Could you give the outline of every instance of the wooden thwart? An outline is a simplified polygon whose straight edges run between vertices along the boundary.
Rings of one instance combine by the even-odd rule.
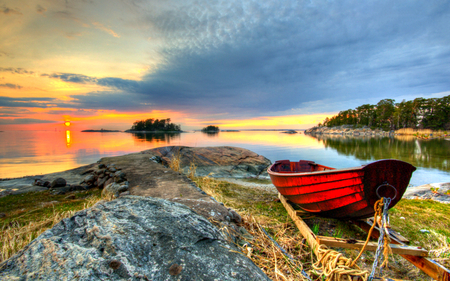
[[[429,253],[427,251],[418,247],[413,247],[405,245],[402,241],[408,241],[407,239],[399,235],[390,237],[392,243],[390,246],[393,252],[400,255],[420,269],[435,280],[450,281],[450,271],[446,268],[434,261],[426,257]],[[305,238],[312,249],[316,249],[320,244],[324,244],[328,246],[335,247],[358,249],[361,249],[365,241],[352,240],[321,236],[316,236],[302,219],[303,214],[302,211],[295,210],[287,201],[285,197],[279,194],[279,198],[290,216],[293,220],[303,237]],[[366,221],[354,221],[353,223],[357,225],[365,231],[368,232],[371,225]],[[372,242],[367,245],[365,250],[376,250],[376,244]],[[375,227],[372,233],[372,237],[376,239],[379,237],[379,231]]]

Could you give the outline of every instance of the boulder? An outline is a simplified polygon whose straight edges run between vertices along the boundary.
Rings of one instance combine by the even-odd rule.
[[[0,280],[6,280],[126,280],[270,280],[267,276],[232,244],[226,241],[219,231],[206,219],[184,205],[161,199],[132,196],[126,196],[110,202],[100,202],[91,208],[76,213],[73,217],[62,220],[51,229],[46,231],[24,248],[9,259],[0,264]]]
[[[111,196],[118,197],[121,192],[124,192],[128,190],[128,184],[127,182],[121,183],[115,183],[115,182],[105,186],[105,187],[102,192],[102,196],[108,197]]]
[[[53,180],[50,186],[52,188],[65,187],[66,185],[66,180],[63,178],[55,178],[57,179]]]
[[[180,167],[186,175],[192,162],[196,165],[196,176],[205,176],[210,175],[211,177],[222,178],[232,177],[235,178],[261,177],[268,178],[267,169],[271,162],[270,160],[249,150],[241,148],[225,146],[219,147],[195,147],[173,146],[163,147],[148,150],[147,152],[161,158],[163,163],[169,163],[174,155],[180,155],[181,164]]]

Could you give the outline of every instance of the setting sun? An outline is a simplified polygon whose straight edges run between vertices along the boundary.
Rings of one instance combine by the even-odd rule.
[[[70,121],[65,121],[64,125],[68,127],[71,125]]]

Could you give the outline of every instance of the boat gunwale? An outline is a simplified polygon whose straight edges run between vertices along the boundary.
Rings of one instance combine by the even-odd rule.
[[[318,174],[324,174],[341,173],[347,171],[352,172],[357,171],[361,171],[364,167],[365,165],[355,167],[345,168],[336,169],[320,171],[300,172],[275,172],[270,169],[276,164],[274,164],[269,167],[267,171],[270,175],[287,177],[286,176],[292,177],[307,176],[314,176]]]

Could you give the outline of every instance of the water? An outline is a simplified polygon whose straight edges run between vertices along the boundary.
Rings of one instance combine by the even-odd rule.
[[[234,146],[248,149],[266,157],[272,161],[285,159],[294,160],[311,160],[330,167],[341,168],[357,166],[381,159],[399,159],[410,163],[417,167],[411,180],[411,184],[415,186],[429,183],[450,182],[450,142],[443,139],[427,140],[419,140],[413,137],[347,137],[343,136],[321,137],[316,138],[302,134],[286,134],[275,131],[256,131],[224,132],[214,135],[210,135],[199,132],[191,132],[175,134],[148,134],[112,133],[87,133],[75,131],[10,131],[0,133],[0,178],[9,178],[50,173],[69,169],[96,162],[101,158],[122,155],[162,146],[182,145],[195,147],[210,146]]]

